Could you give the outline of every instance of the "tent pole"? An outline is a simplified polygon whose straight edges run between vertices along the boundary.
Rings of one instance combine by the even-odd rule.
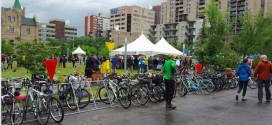
[[[124,72],[126,75],[127,71],[127,38],[125,38],[125,57],[124,68]]]

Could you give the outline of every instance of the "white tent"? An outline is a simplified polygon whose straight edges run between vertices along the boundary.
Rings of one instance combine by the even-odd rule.
[[[136,55],[143,54],[141,55],[151,56],[155,54],[156,54],[156,49],[153,43],[148,40],[144,35],[145,34],[141,34],[141,36],[131,43],[127,45],[127,55]],[[113,56],[118,54],[123,55],[125,54],[125,48],[124,46],[120,48],[112,51],[111,53],[110,51],[110,55]]]
[[[73,56],[75,54],[82,55],[80,54],[85,55],[86,55],[86,51],[85,53],[79,46],[75,51],[72,52]]]
[[[155,44],[155,47],[159,54],[165,54],[169,55],[167,54],[179,55],[183,55],[183,53],[172,46],[162,37],[160,41]]]

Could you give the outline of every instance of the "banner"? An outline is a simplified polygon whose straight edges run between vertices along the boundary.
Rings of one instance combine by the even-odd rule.
[[[115,47],[115,43],[111,42],[106,42],[106,46],[109,51],[112,51]]]
[[[58,61],[56,60],[45,60],[44,63],[46,67],[50,80],[52,81],[54,76],[57,64]]]

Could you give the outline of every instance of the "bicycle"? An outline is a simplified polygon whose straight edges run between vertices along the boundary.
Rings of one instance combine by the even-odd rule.
[[[109,79],[107,74],[105,74],[102,82],[103,84],[98,90],[98,94],[101,101],[107,104],[113,104],[115,101],[116,96],[117,98],[117,99],[123,108],[128,109],[131,105],[131,93],[129,92],[127,87],[122,86],[121,82],[120,81],[118,85],[118,83],[113,81]],[[108,100],[105,100],[104,97],[108,97]],[[119,79],[117,80],[121,80],[123,79]]]
[[[62,84],[59,88],[58,86],[58,91],[59,99],[61,100],[65,100],[66,104],[67,105],[69,109],[73,111],[77,109],[77,106],[82,109],[83,108],[85,108],[90,103],[91,95],[85,88],[84,90],[85,85],[84,81],[84,77],[78,76],[79,77],[75,77],[71,75],[67,78],[68,80],[68,84]],[[58,83],[60,83],[59,81]]]
[[[31,107],[30,108],[30,112],[33,113],[34,116],[39,122],[40,123],[44,125],[45,123],[46,125],[48,121],[50,116],[50,110],[49,103],[50,105],[50,101],[49,98],[51,97],[43,92],[39,91],[33,87],[38,87],[38,85],[36,85],[32,84],[28,78],[27,78],[25,82],[24,81],[23,86],[27,87],[27,100],[26,100],[23,112],[23,115],[22,124],[25,119],[26,119],[26,114],[28,110],[29,112],[28,107]],[[30,106],[29,106],[29,105],[30,100],[32,105]]]
[[[1,87],[2,91],[1,95],[2,113],[1,122],[4,123],[15,125],[19,124],[21,125],[21,122],[23,118],[22,109],[20,106],[20,103],[24,101],[25,101],[26,98],[20,94],[21,86],[20,81],[17,81],[20,79],[16,79],[16,81],[17,83],[15,83],[12,85],[8,84],[11,82],[9,81],[8,80],[7,84],[2,83]],[[5,110],[6,110],[6,112],[2,112]]]

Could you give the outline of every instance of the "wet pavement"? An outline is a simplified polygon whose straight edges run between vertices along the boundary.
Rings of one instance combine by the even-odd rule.
[[[129,109],[124,109],[120,106],[77,114],[65,116],[63,121],[60,125],[272,125],[272,102],[270,103],[264,101],[263,103],[259,104],[257,98],[257,89],[253,90],[248,88],[247,99],[249,99],[245,102],[239,101],[238,104],[235,100],[235,96],[236,90],[224,90],[226,91],[212,93],[211,95],[188,95],[185,97],[177,97],[173,99],[173,104],[177,106],[177,110],[165,110],[165,102],[154,103],[150,102],[146,105],[138,107],[133,106]],[[36,125],[40,124],[36,121],[34,122],[24,123],[30,125]],[[48,125],[57,125],[51,118]],[[106,105],[100,104],[96,105],[102,107]],[[88,107],[85,109],[92,109]]]

